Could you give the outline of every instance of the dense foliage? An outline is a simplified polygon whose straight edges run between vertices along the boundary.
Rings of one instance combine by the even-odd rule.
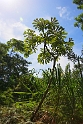
[[[76,21],[74,25],[76,27],[80,27],[83,31],[83,12],[75,18]],[[77,9],[83,10],[83,0],[73,0],[73,3],[77,5]]]
[[[21,41],[16,39],[11,39],[11,40],[7,42],[7,44],[0,43],[0,110],[1,108],[0,117],[0,124],[5,124],[3,123],[10,124],[23,124],[25,123],[30,124],[31,122],[29,121],[31,117],[33,117],[32,121],[37,121],[36,124],[44,123],[47,124],[79,124],[83,123],[83,51],[82,49],[82,53],[79,57],[73,52],[72,48],[74,43],[73,42],[71,37],[68,41],[65,41],[67,34],[62,26],[61,27],[56,19],[57,18],[51,18],[51,20],[45,20],[42,18],[38,19],[34,19],[33,26],[39,31],[39,35],[36,34],[34,30],[29,29],[24,32],[25,41]],[[46,64],[52,62],[53,60],[53,67],[46,70],[42,70],[42,77],[38,77],[38,75],[33,75],[36,73],[35,70],[29,70],[28,67],[31,62],[29,62],[23,57],[21,56],[25,55],[27,57],[31,55],[32,53],[36,52],[39,45],[43,46],[40,50],[40,52],[38,56],[38,62],[42,64]],[[56,65],[56,60],[61,56],[67,56],[70,60],[74,62],[74,66],[72,70],[70,68],[70,64],[66,65],[65,66],[65,72],[59,64]]]

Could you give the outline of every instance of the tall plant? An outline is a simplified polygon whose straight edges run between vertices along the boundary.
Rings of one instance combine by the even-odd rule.
[[[55,18],[51,18],[51,20],[46,20],[42,18],[38,18],[33,21],[33,27],[39,31],[39,32],[38,36],[35,31],[36,30],[27,29],[24,33],[24,35],[25,39],[23,44],[24,48],[23,51],[25,56],[27,57],[32,54],[36,52],[38,48],[39,45],[41,45],[40,48],[42,45],[43,43],[43,47],[41,48],[40,49],[40,53],[38,54],[38,58],[37,58],[39,63],[41,64],[45,64],[49,63],[53,61],[53,66],[51,72],[51,76],[48,82],[48,86],[43,96],[43,97],[35,111],[34,111],[32,115],[31,120],[34,120],[34,118],[36,114],[41,106],[44,100],[45,99],[49,89],[52,82],[53,77],[54,73],[54,69],[55,69],[56,62],[60,56],[64,56],[69,53],[72,48],[72,47],[74,44],[72,40],[72,38],[69,38],[68,42],[65,41],[65,39],[67,35],[67,33],[66,33],[64,28],[61,26],[59,24],[58,20]],[[13,41],[9,41],[11,42],[7,42],[10,44],[12,44]],[[18,40],[16,43],[17,44]],[[15,47],[15,44],[14,45]]]

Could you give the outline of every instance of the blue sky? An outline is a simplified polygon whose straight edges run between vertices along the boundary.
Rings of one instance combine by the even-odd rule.
[[[68,37],[74,38],[73,39],[75,43],[74,47],[74,51],[78,54],[82,53],[81,52],[81,50],[83,43],[83,33],[80,28],[75,28],[74,25],[75,20],[74,19],[77,15],[81,13],[83,11],[77,10],[77,7],[74,3],[73,5],[73,0],[0,0],[0,41],[4,43],[12,38],[22,39],[23,41],[23,33],[26,28],[31,28],[33,29],[32,23],[34,19],[39,18],[50,19],[50,17],[56,17],[62,27],[63,26],[65,29],[67,33],[68,31]],[[36,61],[37,54],[34,54],[28,59],[34,63],[29,67],[32,68],[37,68],[35,69],[44,68],[42,69],[46,68],[51,67],[51,62],[50,64],[46,66],[46,65],[43,66],[39,64],[37,64],[37,59]],[[68,62],[66,58],[61,58],[61,62],[63,67],[65,67],[65,66]]]

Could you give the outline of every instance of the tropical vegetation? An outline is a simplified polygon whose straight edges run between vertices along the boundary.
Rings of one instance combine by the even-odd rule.
[[[58,21],[55,17],[51,17],[51,19],[49,20],[41,18],[36,18],[33,22],[33,27],[35,28],[34,30],[30,29],[27,29],[24,33],[24,41],[15,39],[13,38],[6,42],[8,43],[0,43],[0,124],[82,124],[83,122],[83,49],[82,47],[81,54],[82,55],[76,55],[73,50],[73,48],[74,42],[72,38],[68,38],[67,33],[64,28],[60,25]],[[40,53],[38,54],[38,58],[36,58],[40,64],[47,64],[51,62],[53,63],[51,68],[46,69],[48,70],[42,70],[42,75],[43,76],[39,77],[36,72],[35,69],[30,70],[29,65],[33,63],[28,61],[31,54],[36,53],[39,48],[40,48]],[[58,59],[63,56],[63,57],[67,57],[67,58],[73,62],[74,66],[71,70],[71,68],[69,63],[65,65],[65,69],[64,71],[60,64],[57,64]],[[82,31],[83,29],[83,21],[82,14],[75,18],[77,22],[76,21],[75,26],[81,27]],[[80,0],[79,1],[75,0],[73,2],[78,5],[78,9],[83,9],[83,2]],[[37,35],[35,30],[38,30],[39,33]]]

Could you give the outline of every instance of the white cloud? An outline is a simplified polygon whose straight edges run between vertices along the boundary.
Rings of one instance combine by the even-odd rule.
[[[60,18],[61,17],[65,16],[63,15],[66,14],[67,14],[67,8],[65,7],[56,7],[59,11]]]
[[[56,63],[60,63],[61,66],[64,71],[66,66],[69,62],[71,70],[73,67],[73,62],[67,59],[67,57],[60,57],[60,60]]]
[[[5,42],[11,39],[12,38],[23,39],[23,34],[24,30],[28,27],[26,25],[19,21],[20,22],[18,22],[14,20],[6,20],[0,19],[0,38],[1,42]]]
[[[62,18],[69,19],[67,20],[72,20],[73,18],[74,17],[70,17],[70,12],[69,12],[67,7],[62,7],[60,6],[55,8],[58,10],[59,10],[59,16]]]

